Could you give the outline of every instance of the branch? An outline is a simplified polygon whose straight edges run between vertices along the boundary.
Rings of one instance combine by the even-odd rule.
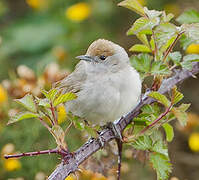
[[[59,154],[63,156],[67,154],[68,153],[62,150],[60,150],[57,148],[55,149],[47,150],[39,151],[31,152],[16,154],[11,155],[7,155],[3,156],[7,159],[12,158],[18,158],[26,156],[35,156],[43,154],[50,154],[54,153]]]
[[[101,144],[98,137],[98,139],[91,139],[81,147],[73,153],[73,156],[69,157],[66,162],[63,159],[61,163],[48,178],[48,180],[64,180],[69,174],[78,170],[78,166],[90,156],[101,148]],[[163,94],[171,90],[172,87],[177,84],[182,82],[186,79],[198,73],[199,73],[199,63],[193,63],[193,67],[191,71],[185,70],[177,70],[175,71],[175,75],[167,79],[163,80],[158,92]],[[114,122],[120,131],[121,132],[124,130],[127,125],[131,122],[133,118],[137,116],[140,112],[141,107],[147,104],[150,104],[155,101],[155,100],[147,96],[148,93],[145,93],[140,102],[133,110],[123,117],[118,120]],[[102,131],[100,135],[100,139],[103,139],[105,143],[109,142],[115,138],[111,130],[107,129],[106,129]]]

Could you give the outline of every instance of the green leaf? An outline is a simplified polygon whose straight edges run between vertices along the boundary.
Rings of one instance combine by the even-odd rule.
[[[130,59],[130,61],[132,65],[137,71],[141,72],[146,73],[150,71],[151,61],[152,59],[150,58],[152,57],[147,54],[140,54],[137,56],[132,56]]]
[[[193,23],[198,23],[199,21],[199,12],[198,12],[195,10],[189,10],[187,11],[186,11],[177,18],[176,20],[181,24],[188,23],[186,24]]]
[[[151,36],[150,45],[153,52],[155,49],[155,42],[153,36]]]
[[[65,103],[72,100],[76,99],[78,97],[73,93],[70,92],[65,94],[60,94],[53,102],[53,104],[55,107],[60,104],[63,103]]]
[[[196,23],[192,24],[183,24],[181,27],[182,31],[184,31],[185,35],[189,38],[196,43],[199,43],[199,23]]]
[[[22,112],[20,113],[19,113],[16,115],[12,117],[11,118],[8,123],[9,124],[11,124],[17,122],[21,120],[33,118],[35,118],[39,117],[39,115],[31,112]]]
[[[147,150],[151,149],[152,145],[152,141],[150,137],[148,136],[144,136],[146,135],[142,136],[141,135],[138,139],[137,138],[135,142],[131,143],[131,144],[135,149],[140,150]]]
[[[168,22],[175,16],[171,13],[170,12],[167,16],[165,12],[163,12],[163,17],[162,15],[163,21],[164,22]]]
[[[44,90],[42,90],[42,92],[45,96],[47,98],[51,101],[55,101],[54,100],[56,97],[58,90],[56,89],[52,89],[48,92]]]
[[[172,90],[172,94],[171,101],[173,105],[177,103],[184,97],[183,94],[178,91],[176,85]]]
[[[175,63],[173,64],[179,65],[179,63],[181,60],[182,56],[180,52],[178,51],[174,52],[173,52],[169,54],[169,58],[171,58],[171,60]]]
[[[186,50],[190,44],[194,43],[195,42],[191,39],[187,37],[183,34],[182,35],[180,39],[180,43],[183,48],[183,50]]]
[[[172,167],[170,161],[168,157],[158,153],[154,153],[156,154],[150,154],[150,162],[152,163],[153,167],[156,171],[157,175],[157,179],[160,180],[167,180],[169,176],[169,173],[171,173]]]
[[[183,68],[190,70],[192,69],[192,62],[198,62],[199,60],[199,55],[195,54],[190,54],[183,57],[183,62],[180,63]]]
[[[85,127],[85,124],[84,123],[79,117],[75,116],[71,119],[74,124],[75,127],[81,131],[83,131]]]
[[[150,10],[146,7],[144,7],[144,11],[148,18],[151,19],[158,17],[161,15],[162,15],[163,12],[162,11]]]
[[[168,156],[168,149],[167,145],[163,139],[162,134],[159,130],[153,130],[153,131],[150,137],[151,137],[152,141],[153,141],[153,145],[151,149],[150,150],[150,151],[162,154],[163,155]]]
[[[148,96],[153,98],[157,100],[158,102],[162,104],[166,107],[169,107],[171,103],[167,98],[165,95],[158,93],[160,92],[154,91],[152,93],[151,91],[148,95]]]
[[[150,48],[145,45],[139,44],[137,44],[133,46],[129,49],[129,51],[136,52],[143,52],[150,53],[151,52]]]
[[[15,99],[16,102],[21,105],[28,110],[35,113],[37,112],[37,109],[32,95],[28,94],[23,97],[24,98],[19,99]]]
[[[182,104],[178,107],[171,108],[173,109],[171,110],[172,112],[178,120],[182,126],[185,126],[187,123],[187,117],[188,119],[186,111],[190,106],[190,104]]]
[[[84,128],[89,135],[93,138],[97,138],[98,135],[96,130],[92,127],[88,126],[85,126]]]
[[[136,35],[139,40],[145,45],[148,47],[150,47],[147,37],[145,34],[138,34]]]
[[[166,138],[168,142],[171,142],[173,140],[174,134],[173,128],[170,124],[166,123],[162,125],[164,129],[166,134]]]
[[[183,57],[183,61],[188,61],[195,62],[199,60],[199,55],[197,54],[190,54],[188,55],[187,55]]]
[[[159,153],[163,155],[168,156],[168,149],[166,145],[164,143],[162,139],[161,140],[157,140],[157,141],[153,143],[153,145],[151,149],[151,151]]]
[[[155,39],[157,43],[158,48],[160,48],[165,45],[169,46],[174,40],[177,37],[178,31],[175,25],[170,23],[163,23],[161,24],[155,28],[154,33],[155,31],[155,37],[156,37]],[[172,42],[171,40],[172,38]]]
[[[161,75],[169,75],[171,72],[165,64],[164,64],[160,61],[154,61],[152,64],[151,71],[152,75],[158,75],[156,74]]]
[[[160,20],[159,18],[155,18],[151,19],[151,20],[145,17],[140,17],[142,18],[137,19],[134,23],[132,27],[127,31],[127,35],[134,35],[132,34],[136,35],[140,33],[141,35],[141,33],[146,34],[152,34],[152,29],[159,24]]]
[[[144,10],[140,3],[136,0],[125,0],[121,2],[118,4],[118,5],[129,9],[141,15],[142,16],[144,16],[145,15]]]
[[[154,110],[152,106],[148,104],[145,105],[141,108],[142,112],[149,114],[154,113]]]
[[[39,99],[38,101],[38,105],[41,106],[45,107],[50,108],[50,104],[49,99],[45,98],[43,99]]]

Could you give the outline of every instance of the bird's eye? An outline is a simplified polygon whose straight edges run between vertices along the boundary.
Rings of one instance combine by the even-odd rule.
[[[107,58],[103,55],[101,55],[100,58],[101,60],[105,60]]]

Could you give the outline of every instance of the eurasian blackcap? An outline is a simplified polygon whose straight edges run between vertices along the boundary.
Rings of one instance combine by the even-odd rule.
[[[128,55],[124,49],[120,46],[110,41],[102,39],[98,39],[91,44],[88,49],[85,55],[80,56],[76,57],[81,60],[77,65],[74,71],[64,79],[57,84],[57,86],[63,93],[70,92],[74,92],[78,97],[74,100],[67,102],[65,106],[67,111],[71,111],[73,114],[83,118],[90,122],[95,124],[104,125],[108,122],[112,122],[118,119],[123,115],[124,115],[134,108],[137,104],[139,100],[141,93],[141,81],[138,72],[131,66]]]

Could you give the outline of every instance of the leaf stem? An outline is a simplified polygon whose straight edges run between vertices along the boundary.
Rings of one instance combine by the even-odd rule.
[[[50,110],[51,110],[54,121],[55,124],[58,124],[58,121],[55,115],[55,109],[51,101],[50,104]]]
[[[179,40],[181,36],[184,32],[185,31],[183,31],[179,33],[174,41],[168,48],[165,53],[163,58],[163,62],[165,62],[169,54],[172,50],[176,44],[178,40]]]
[[[48,119],[49,117],[50,122],[51,120],[52,125],[55,125],[54,121],[52,119],[46,112],[42,111],[43,114],[44,112],[44,114]]]
[[[143,134],[144,133],[150,128],[156,124],[165,116],[169,113],[172,107],[172,103],[167,109],[166,107],[166,110],[161,114],[160,115],[158,118],[149,125],[142,130],[139,134]]]
[[[40,116],[39,119],[43,126],[46,127],[50,132],[51,130],[51,128],[47,125],[49,124],[45,123],[45,122]]]
[[[69,125],[65,130],[64,134],[66,135],[73,124],[73,122],[71,120]]]

